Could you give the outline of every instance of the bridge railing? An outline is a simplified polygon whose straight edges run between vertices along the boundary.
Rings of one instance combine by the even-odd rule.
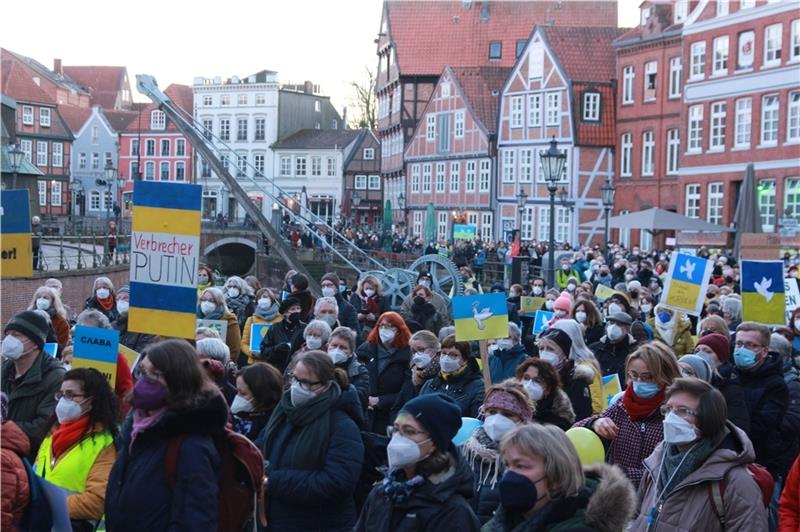
[[[128,264],[130,260],[131,238],[130,234],[116,234],[116,246],[110,245],[107,234],[97,232],[90,234],[64,234],[56,236],[42,236],[38,238],[40,246],[38,251],[37,271],[54,271],[77,270],[91,268],[98,268],[111,265]]]

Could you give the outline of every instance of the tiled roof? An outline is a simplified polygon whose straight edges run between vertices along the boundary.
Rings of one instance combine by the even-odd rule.
[[[10,57],[14,58],[28,68],[30,73],[44,78],[51,83],[67,90],[74,90],[80,93],[88,94],[88,92],[77,83],[68,77],[52,71],[34,59],[5,49],[1,50],[3,58]]]
[[[610,43],[626,31],[626,28],[605,27],[541,26],[548,44],[570,81],[584,81],[607,82],[615,77],[616,53]]]
[[[104,108],[113,108],[115,104],[118,93],[122,86],[126,73],[126,68],[121,66],[64,66],[63,70],[65,74],[85,88],[90,92],[92,100],[92,104],[99,105]]]
[[[680,36],[679,32],[683,26],[683,22],[676,24],[673,23],[672,2],[669,0],[652,0],[646,3],[651,7],[651,14],[646,26],[639,25],[630,29],[624,33],[615,40],[615,46],[626,45],[642,42],[657,40],[663,37],[667,34],[670,36]]]
[[[192,88],[185,85],[175,84],[171,84],[163,91],[167,96],[185,112],[184,117],[188,117],[192,116],[193,110],[193,103]],[[142,115],[141,120],[133,119],[120,131],[131,132],[138,132],[141,126],[141,131],[150,131],[150,113],[159,108],[156,104],[151,102],[143,106],[140,111]],[[167,118],[165,132],[180,132],[171,119]]]
[[[615,103],[614,90],[610,83],[605,84],[585,83],[578,82],[571,85],[576,103],[573,108],[573,119],[576,126],[575,141],[576,145],[585,146],[614,146],[616,141],[615,124]],[[583,121],[581,116],[582,108],[582,93],[587,89],[600,93],[601,102],[600,107],[600,122]]]
[[[2,60],[2,66],[0,72],[0,77],[2,80],[2,93],[21,101],[36,102],[55,104],[55,101],[42,89],[34,82],[29,72],[19,61],[15,56],[8,54],[3,49]]]
[[[104,116],[111,126],[113,130],[118,132],[126,129],[129,125],[137,120],[139,116],[139,112],[127,111],[121,111],[103,110]]]
[[[451,67],[454,76],[461,87],[464,95],[475,116],[480,120],[490,134],[495,133],[497,128],[497,117],[499,110],[499,94],[512,68],[508,67]]]
[[[342,149],[352,142],[359,135],[360,130],[356,129],[350,130],[327,130],[305,129],[299,131],[280,141],[276,142],[273,146],[274,149]]]
[[[73,135],[77,135],[92,113],[92,108],[83,108],[75,106],[65,105],[59,106],[59,111],[67,126],[71,131]]]
[[[617,23],[617,3],[603,0],[582,0],[498,1],[486,2],[459,0],[454,1],[392,0],[385,3],[388,14],[388,31],[396,49],[396,56],[401,75],[421,75],[438,76],[446,64],[467,65],[491,64],[495,66],[512,67],[516,59],[516,44],[518,40],[528,39],[535,24],[553,23],[586,26],[609,26]],[[488,60],[489,43],[493,41],[502,41],[502,54],[499,60]]]

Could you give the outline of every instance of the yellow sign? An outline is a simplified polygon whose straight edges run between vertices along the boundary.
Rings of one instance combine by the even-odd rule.
[[[457,341],[464,341],[508,338],[508,308],[504,294],[500,293],[469,296],[458,296],[453,299],[453,315]]]
[[[609,298],[618,292],[612,289],[607,286],[602,284],[598,284],[595,290],[594,294],[596,299],[600,300],[604,300]]]
[[[139,356],[139,353],[121,344],[119,346],[119,351],[126,359],[130,368],[133,369],[136,361]]]
[[[0,243],[2,248],[0,252],[0,277],[4,278],[19,277],[31,277],[33,272],[32,263],[32,244],[28,190],[5,190],[0,193]]]
[[[526,296],[521,298],[521,309],[525,314],[527,316],[531,317],[535,316],[536,312],[542,309],[546,298],[540,297],[532,297]]]

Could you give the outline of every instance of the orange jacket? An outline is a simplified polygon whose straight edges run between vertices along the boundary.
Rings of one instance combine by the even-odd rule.
[[[778,520],[778,532],[795,532],[800,529],[800,456],[798,456],[785,480],[779,505]]]
[[[60,353],[71,343],[70,328],[68,320],[62,316],[56,313],[52,318],[52,325],[57,341]]]
[[[30,453],[30,441],[23,431],[12,421],[6,421],[0,427],[0,461],[2,462],[0,500],[0,531],[15,531],[29,503],[30,488],[27,473],[21,458]]]

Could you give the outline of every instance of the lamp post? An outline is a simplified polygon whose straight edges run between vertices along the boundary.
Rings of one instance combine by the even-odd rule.
[[[398,204],[399,209],[403,212],[403,219],[402,224],[405,229],[405,233],[407,236],[409,232],[408,229],[408,218],[407,214],[408,210],[407,207],[406,198],[403,192],[401,192],[397,198]]]
[[[358,209],[360,205],[361,201],[360,195],[356,192],[353,193],[352,202],[353,209],[352,216],[352,223],[355,227],[358,222]]]
[[[12,169],[13,173],[12,185],[12,189],[17,189],[17,180],[19,167],[21,166],[25,152],[21,150],[18,144],[14,144],[8,151],[9,156]]]
[[[79,208],[81,198],[84,190],[82,185],[80,181],[75,179],[70,182],[69,189],[73,197],[72,199],[73,209],[72,214],[75,215],[75,211],[78,211],[78,215],[82,217],[82,213]]]
[[[604,240],[604,252],[606,260],[608,260],[608,252],[609,248],[608,244],[609,240],[609,215],[614,205],[615,199],[615,194],[616,190],[611,181],[610,176],[601,187],[602,204],[603,204],[605,215]]]
[[[519,193],[516,195],[520,221],[519,236],[520,243],[522,239],[523,219],[523,215],[524,211],[527,201],[528,195],[523,187],[521,187]]]
[[[548,271],[548,285],[551,289],[555,284],[555,258],[554,254],[555,242],[555,196],[557,189],[557,182],[560,180],[566,160],[566,153],[558,148],[554,136],[550,142],[550,148],[545,152],[540,154],[541,163],[550,197],[550,221],[549,234],[548,257],[549,266]]]

